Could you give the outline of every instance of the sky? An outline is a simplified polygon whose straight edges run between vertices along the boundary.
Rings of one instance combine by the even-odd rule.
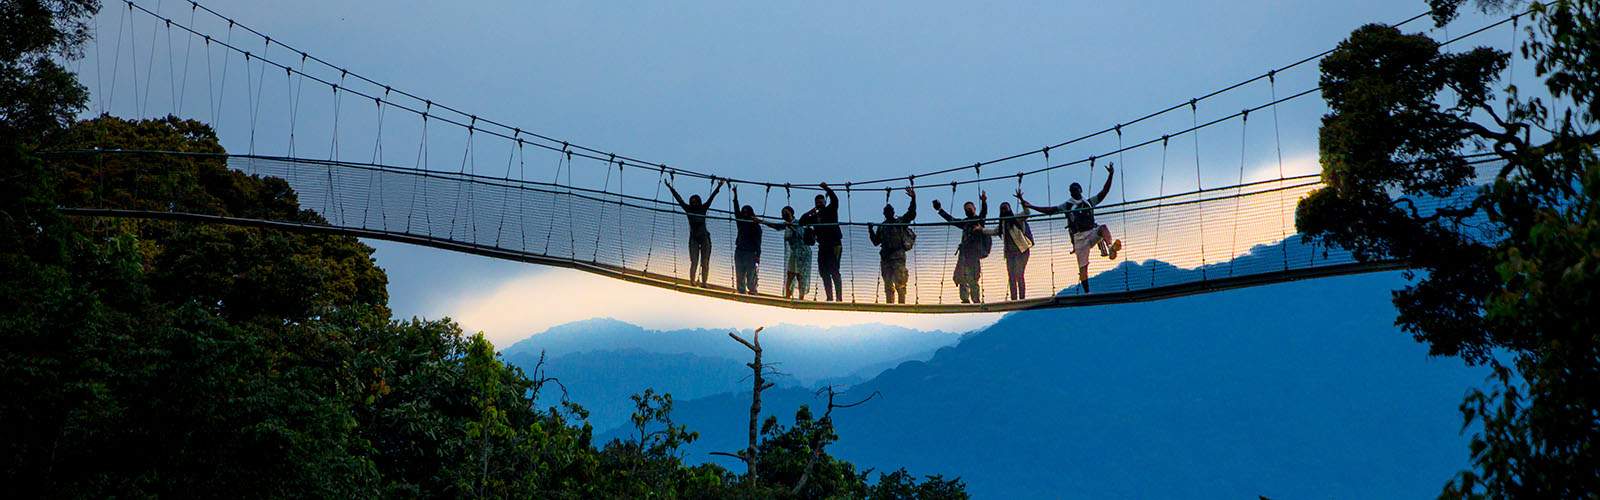
[[[259,2],[215,0],[203,4],[326,60],[451,106],[586,145],[720,175],[788,182],[898,176],[1028,151],[1160,109],[1330,48],[1360,24],[1403,20],[1426,10],[1422,0],[1307,2],[1263,0],[968,2],[465,2],[294,0]],[[829,326],[872,322],[957,331],[983,327],[998,316],[977,314],[924,316],[787,310],[688,296],[578,272],[374,241],[377,261],[388,273],[392,306],[397,316],[450,317],[504,345],[558,323],[608,316],[650,327],[749,327],[780,322]],[[1281,147],[1286,175],[1315,173],[1316,127],[1324,107],[1314,94],[1279,106],[1277,131],[1263,117],[1206,130],[1198,141],[1175,139],[1167,161],[1199,169],[1172,174],[1164,183],[1212,186],[1235,182],[1243,165],[1245,181],[1278,175],[1275,151]],[[147,70],[146,92],[158,103],[136,107],[105,74],[124,49],[150,67],[193,49],[135,14],[126,47],[111,44],[113,29],[124,27],[126,9],[110,2],[98,21],[99,42],[79,68],[97,99],[90,112],[106,109],[121,115],[169,113],[158,94],[181,88]],[[1194,115],[1178,112],[1127,130],[1129,140],[1150,138],[1269,100],[1316,86],[1315,65],[1305,65],[1277,76],[1275,90],[1262,81],[1201,105]],[[282,100],[263,98],[252,118],[246,106],[190,106],[184,114],[217,122],[229,151],[284,152]],[[1157,194],[1160,149],[1150,148],[1121,157],[1129,200]],[[186,1],[140,0],[138,4],[185,22],[191,12]],[[1108,150],[1117,144],[1111,136],[1055,153],[1059,158]],[[1512,33],[1504,28],[1485,34],[1485,42],[1506,46]],[[1056,181],[1087,181],[1084,169],[1066,169]],[[359,126],[339,132],[352,143],[373,133]],[[394,118],[386,140],[417,126]],[[1490,21],[1474,12],[1454,26],[1476,27]],[[989,167],[1007,172],[1040,166],[1029,161]],[[371,108],[350,104],[351,121],[372,114]],[[314,95],[303,113],[328,113]],[[305,130],[299,144],[316,144],[317,131]],[[221,41],[227,25],[209,22]],[[973,197],[978,187],[964,187],[960,197]],[[241,122],[256,121],[256,137]],[[1014,185],[984,185],[1007,193]],[[197,75],[182,82],[204,86]]]

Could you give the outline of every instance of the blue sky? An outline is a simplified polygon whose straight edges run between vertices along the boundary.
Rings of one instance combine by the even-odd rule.
[[[1281,1],[971,2],[386,2],[301,1],[247,2],[215,0],[205,5],[330,61],[443,103],[531,130],[638,157],[729,176],[794,182],[902,175],[1030,150],[1144,114],[1330,48],[1361,23],[1403,20],[1426,9],[1422,1],[1285,2]],[[552,324],[602,314],[654,327],[747,327],[775,321],[829,325],[879,321],[926,328],[967,329],[995,320],[983,315],[926,317],[782,311],[670,294],[578,273],[372,241],[389,276],[392,304],[398,316],[456,317],[469,329],[484,329],[501,345]],[[1235,180],[1242,159],[1252,178],[1276,175],[1272,129],[1261,119],[1209,130],[1200,139],[1201,184],[1212,186]],[[1315,131],[1322,103],[1313,95],[1280,107],[1282,147],[1289,174],[1315,172]],[[1124,158],[1129,199],[1156,194],[1157,149]],[[1200,106],[1200,121],[1269,101],[1269,88],[1259,83]],[[110,3],[100,17],[102,56],[91,50],[84,75],[106,71],[109,36],[127,9]],[[246,149],[248,134],[242,105],[221,114],[223,141],[233,152]],[[1166,180],[1174,184],[1195,184],[1193,143],[1176,141],[1169,162],[1190,167]],[[1189,126],[1191,115],[1180,112],[1127,132],[1141,139]],[[1314,64],[1280,75],[1278,96],[1315,86]],[[166,50],[147,18],[138,20],[133,48]],[[188,3],[169,0],[141,0],[139,4],[186,21]],[[263,132],[257,140],[258,152],[281,153],[286,140]],[[1110,137],[1057,155],[1089,155],[1116,146]],[[1512,35],[1506,27],[1484,35],[1484,42],[1505,46]],[[1082,169],[1067,169],[1055,182],[1087,180]],[[283,113],[267,110],[258,129],[267,131]],[[1473,13],[1456,25],[1473,28],[1488,22]],[[88,84],[105,104],[105,86],[86,76]],[[134,114],[125,102],[109,106],[119,114]],[[1031,159],[1001,171],[1039,166]],[[1009,185],[985,186],[992,192],[1009,192]],[[396,120],[392,134],[413,124]]]

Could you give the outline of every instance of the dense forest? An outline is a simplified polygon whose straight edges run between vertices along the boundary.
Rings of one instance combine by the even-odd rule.
[[[231,171],[218,157],[111,157],[54,153],[81,149],[116,148],[215,153],[224,152],[208,125],[175,117],[135,121],[106,116],[79,121],[87,93],[59,63],[77,57],[98,4],[92,0],[0,0],[0,164],[0,419],[0,482],[10,497],[236,496],[249,497],[748,497],[963,498],[961,480],[867,471],[827,455],[825,447],[837,439],[830,420],[802,408],[787,425],[770,416],[761,423],[755,473],[688,463],[679,448],[698,436],[671,420],[672,397],[648,391],[635,397],[635,438],[596,443],[581,406],[537,407],[541,392],[559,390],[558,381],[505,364],[483,335],[466,333],[449,320],[393,320],[386,304],[386,275],[372,260],[372,249],[354,238],[180,222],[66,216],[57,209],[64,206],[171,207],[202,213],[320,223],[318,215],[301,209],[285,181]]]

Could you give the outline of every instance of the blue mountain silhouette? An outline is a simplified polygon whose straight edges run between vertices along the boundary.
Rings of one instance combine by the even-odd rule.
[[[840,440],[830,451],[863,466],[962,476],[978,497],[1306,497],[1373,498],[1434,496],[1446,479],[1468,463],[1458,406],[1467,389],[1482,383],[1485,373],[1453,359],[1427,357],[1426,348],[1396,330],[1389,292],[1405,283],[1401,273],[1391,272],[1295,282],[1143,303],[1013,313],[925,361],[909,361],[849,389],[846,399],[882,394],[867,405],[835,412]],[[703,435],[688,451],[691,458],[710,461],[709,451],[733,451],[743,446],[748,390],[678,402],[675,419]],[[810,389],[791,387],[767,391],[763,413],[788,421],[799,404],[820,404]],[[1281,248],[1266,246],[1241,259],[1282,259]],[[1147,263],[1127,270],[1147,273],[1163,263]],[[1113,279],[1118,268],[1099,277]]]

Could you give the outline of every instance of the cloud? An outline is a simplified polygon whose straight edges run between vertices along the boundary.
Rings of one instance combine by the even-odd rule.
[[[560,324],[599,317],[608,317],[654,329],[699,328],[749,328],[783,323],[828,327],[875,323],[930,330],[967,331],[988,326],[1000,318],[999,313],[949,314],[920,314],[798,310],[738,302],[677,292],[608,278],[580,271],[558,268],[531,268],[521,275],[440,305],[433,309],[446,311],[468,331],[483,331],[496,345],[503,346]]]

